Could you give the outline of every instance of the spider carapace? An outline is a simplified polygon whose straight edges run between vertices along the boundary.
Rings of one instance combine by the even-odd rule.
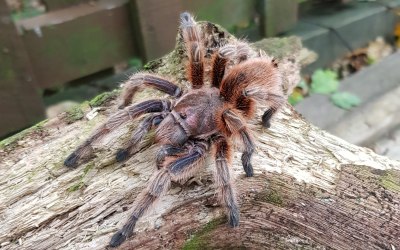
[[[132,213],[122,229],[115,233],[110,242],[110,247],[118,246],[133,234],[136,222],[155,201],[168,190],[172,181],[180,181],[188,179],[200,168],[207,154],[211,153],[215,161],[214,177],[217,191],[221,202],[226,208],[229,225],[235,227],[239,225],[239,210],[230,168],[233,147],[242,150],[242,164],[247,177],[253,176],[251,157],[255,148],[251,131],[247,122],[254,118],[257,107],[266,107],[261,123],[265,127],[269,127],[271,118],[279,109],[284,101],[281,78],[277,62],[262,52],[256,53],[246,42],[236,41],[216,48],[211,59],[211,71],[209,76],[205,74],[205,54],[204,37],[199,26],[191,15],[185,12],[181,14],[181,31],[188,59],[187,66],[187,78],[193,88],[184,91],[172,82],[160,76],[144,73],[135,74],[124,84],[119,111],[96,129],[87,140],[83,143],[65,160],[64,165],[68,167],[76,167],[80,159],[91,150],[91,145],[100,140],[103,136],[125,123],[145,114],[149,114],[138,126],[125,146],[116,153],[116,161],[124,161],[137,152],[137,146],[151,129],[156,128],[156,142],[160,147],[157,153],[155,163],[157,167],[147,186],[136,199]],[[136,92],[145,87],[154,88],[171,96],[176,100],[162,99],[148,100],[138,104],[131,104],[132,97]],[[209,83],[205,84],[205,79],[209,79]]]

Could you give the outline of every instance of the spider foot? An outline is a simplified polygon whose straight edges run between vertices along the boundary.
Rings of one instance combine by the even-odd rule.
[[[119,162],[125,161],[129,156],[129,151],[126,149],[119,149],[117,153],[116,154],[116,161]]]
[[[123,243],[128,237],[128,235],[125,235],[121,229],[120,231],[119,231],[113,235],[113,236],[109,244],[110,247],[117,247]]]
[[[246,177],[252,177],[254,174],[252,165],[250,160],[251,154],[247,153],[244,153],[242,156],[242,163],[244,171],[245,171]]]
[[[229,212],[228,218],[228,222],[231,227],[238,227],[239,223],[240,215],[238,209],[236,209],[238,208],[234,209],[230,211]]]
[[[268,121],[264,121],[262,122],[262,126],[265,128],[270,128],[271,126],[269,119]]]
[[[75,152],[73,153],[72,153],[65,159],[64,164],[67,167],[71,167],[69,168],[76,167],[79,159],[79,154],[78,156]]]
[[[254,176],[253,169],[252,165],[250,163],[245,166],[244,165],[245,174],[246,172],[246,177],[252,177]]]

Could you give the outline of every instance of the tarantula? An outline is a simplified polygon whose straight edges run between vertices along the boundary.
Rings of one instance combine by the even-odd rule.
[[[132,235],[136,222],[155,201],[170,188],[171,182],[186,180],[198,170],[207,153],[211,151],[215,161],[215,170],[214,175],[220,200],[226,207],[229,225],[235,228],[239,223],[239,209],[229,167],[232,155],[232,145],[235,141],[242,151],[241,161],[247,178],[253,176],[251,158],[255,147],[247,121],[254,118],[257,104],[268,107],[262,117],[262,126],[269,127],[271,118],[281,106],[284,100],[281,77],[276,61],[263,54],[256,54],[247,43],[239,42],[218,47],[212,58],[210,86],[205,85],[205,53],[204,38],[200,28],[190,14],[185,12],[181,14],[181,30],[188,58],[187,77],[193,88],[185,91],[173,83],[161,77],[152,74],[140,73],[134,75],[124,84],[120,107],[124,109],[114,114],[65,160],[64,165],[68,167],[76,167],[80,158],[91,149],[91,145],[108,133],[124,123],[147,113],[152,113],[142,121],[124,148],[116,152],[116,160],[120,162],[133,155],[138,144],[152,128],[156,128],[156,142],[161,146],[155,158],[158,169],[151,178],[147,187],[137,198],[132,214],[122,229],[115,233],[110,242],[110,246],[116,247]],[[166,100],[149,100],[138,104],[130,105],[133,95],[143,87],[151,87],[175,97],[176,101]]]

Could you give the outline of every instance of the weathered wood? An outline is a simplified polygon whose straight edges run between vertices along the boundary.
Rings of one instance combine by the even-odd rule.
[[[32,18],[19,20],[15,22],[21,31],[23,40],[38,81],[40,87],[47,88],[59,86],[69,81],[92,74],[105,69],[111,68],[116,64],[130,59],[138,54],[134,47],[134,32],[131,25],[129,4],[127,0],[100,0],[92,4],[84,3],[67,8],[53,11]]]
[[[5,1],[0,1],[0,118],[0,137],[4,137],[8,134],[22,129],[28,127],[44,118],[44,108],[39,91],[36,87],[37,82],[30,63],[27,52],[14,24],[11,19],[11,14]]]
[[[130,0],[132,8],[133,20],[134,27],[140,37],[138,40],[143,59],[150,60],[160,57],[172,49],[175,43],[175,34],[179,20],[178,16],[181,12],[186,11],[192,12],[200,20],[207,20],[219,23],[229,30],[238,32],[247,37],[244,30],[251,31],[258,37],[258,27],[254,20],[258,15],[256,12],[256,1],[252,0],[245,1],[237,0],[171,0],[167,1],[151,0]]]
[[[174,184],[168,194],[159,201],[152,211],[143,217],[138,223],[135,236],[122,245],[121,249],[244,249],[396,249],[400,247],[399,222],[400,184],[400,163],[375,154],[371,150],[350,144],[311,125],[292,109],[290,105],[286,105],[280,114],[273,120],[271,129],[262,129],[257,120],[254,124],[257,151],[253,160],[255,177],[245,179],[238,152],[234,156],[233,168],[236,178],[241,206],[241,224],[236,230],[226,227],[223,210],[216,202],[211,174],[213,166],[211,159],[197,176],[204,185],[190,184]],[[82,119],[82,110],[77,109],[29,130],[24,134],[2,142],[0,177],[0,243],[7,249],[104,249],[113,233],[122,225],[137,194],[144,188],[149,177],[155,171],[154,154],[157,147],[144,144],[142,150],[124,164],[115,164],[114,153],[128,135],[128,127],[114,132],[95,147],[95,157],[89,162],[71,171],[62,166],[63,160],[79,143],[85,139],[90,131],[116,109],[115,100],[111,99],[105,103],[95,103],[107,108],[91,121],[79,120],[67,125],[65,117]],[[171,76],[182,86],[186,85],[184,78],[184,56],[182,44],[178,38],[178,44],[172,53],[147,65],[146,69]],[[203,29],[208,31],[207,44],[211,47],[235,39],[218,27],[203,22]],[[289,88],[294,85],[297,71],[284,71]],[[145,91],[136,97],[135,101],[160,95],[150,91]],[[299,51],[290,51],[291,63],[298,64]],[[83,113],[90,111],[87,105],[82,105]],[[289,50],[289,46],[281,48]]]
[[[82,3],[88,3],[91,1],[89,0],[43,0],[44,4],[46,5],[46,9],[47,11],[51,11],[68,7]]]
[[[299,1],[285,0],[263,0],[262,2],[263,4],[262,21],[261,25],[265,36],[270,37],[280,34],[289,30],[295,26],[297,22],[298,18],[298,9]]]

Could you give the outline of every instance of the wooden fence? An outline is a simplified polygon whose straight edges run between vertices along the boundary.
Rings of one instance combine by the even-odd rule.
[[[179,13],[186,10],[195,14],[199,20],[206,20],[220,24],[240,37],[246,34],[256,39],[267,36],[273,36],[287,30],[296,23],[298,1],[290,0],[184,0],[100,0],[96,1],[80,0],[42,0],[47,10],[32,17],[14,16],[3,1],[0,1],[0,41],[0,104],[0,111],[2,118],[0,124],[0,136],[27,126],[43,118],[44,110],[39,90],[61,86],[67,82],[98,72],[135,57],[146,61],[159,57],[173,49],[178,23]]]

